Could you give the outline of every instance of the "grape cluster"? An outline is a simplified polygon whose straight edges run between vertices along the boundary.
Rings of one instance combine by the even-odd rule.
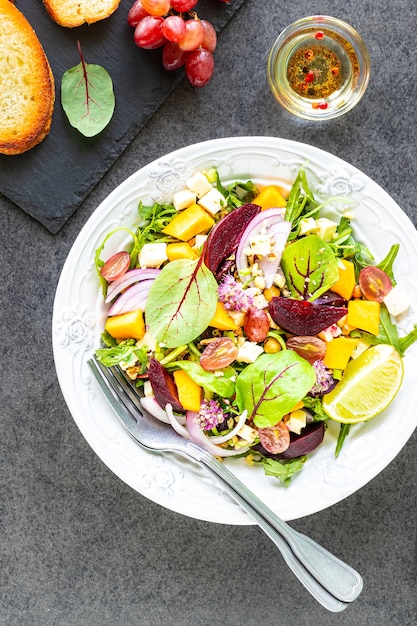
[[[213,55],[217,42],[217,37],[215,29],[209,21],[199,18],[194,9],[197,4],[198,0],[135,0],[128,14],[128,24],[134,28],[134,41],[137,46],[144,49],[154,49],[162,47],[162,63],[164,68],[169,71],[173,71],[184,66],[186,75],[190,83],[195,87],[203,87],[211,79],[214,69],[214,59]],[[220,0],[226,2],[231,0]]]

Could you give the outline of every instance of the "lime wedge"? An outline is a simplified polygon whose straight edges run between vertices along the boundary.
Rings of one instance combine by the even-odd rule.
[[[332,391],[323,396],[323,409],[331,419],[341,423],[352,424],[366,421],[376,416],[388,406],[396,395],[401,385],[404,371],[402,358],[398,352],[392,345],[379,344],[369,348],[356,359],[349,362],[344,372],[342,379]]]

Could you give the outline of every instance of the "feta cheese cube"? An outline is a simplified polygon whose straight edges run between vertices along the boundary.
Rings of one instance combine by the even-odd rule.
[[[286,422],[287,428],[292,432],[299,435],[301,431],[306,425],[306,413],[303,409],[299,409],[291,412],[289,418]]]
[[[354,348],[350,358],[354,359],[358,358],[363,352],[369,348],[371,344],[367,342],[360,338],[358,342]]]
[[[183,209],[187,208],[196,202],[196,194],[188,189],[183,189],[173,194],[172,202],[174,207],[177,211],[183,210]]]
[[[257,295],[253,296],[253,304],[256,308],[261,309],[266,309],[268,306],[268,302],[264,295],[262,293]]]
[[[321,339],[326,342],[330,342],[331,341],[335,338],[342,334],[342,332],[341,328],[336,325],[338,324],[332,324],[332,325],[320,332],[317,336]]]
[[[239,437],[243,439],[249,443],[253,443],[258,435],[257,431],[246,424],[244,424],[237,434],[238,434]]]
[[[167,243],[149,243],[144,245],[139,254],[138,260],[141,268],[158,268],[164,261],[168,260],[166,249]]]
[[[150,381],[146,380],[148,381],[145,381],[143,389],[144,389],[144,393],[145,397],[154,397],[154,394]]]
[[[236,358],[237,361],[245,363],[252,363],[264,352],[263,347],[254,342],[245,341],[239,348],[238,354]]]
[[[286,281],[285,277],[282,272],[283,271],[279,269],[279,271],[275,274],[273,283],[279,288],[282,289],[285,287]]]
[[[199,199],[199,205],[201,206],[209,213],[213,216],[224,206],[226,205],[226,201],[223,195],[215,188],[210,188],[212,189]]]
[[[323,241],[328,242],[332,240],[336,232],[337,227],[337,223],[327,218],[322,217],[315,220],[316,224],[316,233]]]
[[[202,234],[197,234],[195,237],[195,243],[193,247],[194,248],[198,250],[199,250],[202,248],[206,241],[208,237],[208,235]]]
[[[404,286],[400,285],[395,285],[384,298],[384,302],[390,314],[394,316],[398,316],[408,310],[410,306],[410,298],[409,294],[407,290]]]
[[[245,249],[245,252],[248,256],[255,256],[262,257],[269,256],[273,251],[273,242],[270,236],[266,234],[259,234],[250,241],[249,253]]]
[[[205,175],[200,172],[198,172],[191,177],[191,178],[187,180],[186,185],[188,189],[192,192],[196,194],[197,198],[200,198],[210,191],[212,188],[212,186]]]
[[[316,230],[316,220],[312,217],[308,217],[310,218],[305,218],[300,221],[300,235],[304,235],[312,232]]]

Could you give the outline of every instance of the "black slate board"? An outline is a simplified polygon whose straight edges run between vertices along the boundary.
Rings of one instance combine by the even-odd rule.
[[[24,1],[16,0],[16,5],[31,23],[46,52],[54,74],[56,86],[56,103],[50,134],[42,143],[26,153],[16,156],[0,155],[0,191],[55,235],[114,162],[184,76],[183,69],[171,74],[162,68],[160,50],[141,50],[133,43],[133,30],[127,23],[127,14],[134,0],[122,0],[116,12],[106,20],[72,29],[62,28],[50,19],[41,0]],[[116,109],[110,124],[101,134],[93,138],[86,138],[70,126],[60,104],[60,86],[63,72],[79,63],[77,40],[80,41],[86,62],[104,65],[112,77],[116,99]],[[219,0],[199,0],[197,7],[199,17],[209,19],[219,33],[245,0],[232,0],[227,5]]]

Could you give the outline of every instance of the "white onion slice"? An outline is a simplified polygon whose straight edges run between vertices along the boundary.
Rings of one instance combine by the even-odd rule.
[[[143,408],[153,417],[167,424],[170,424],[170,420],[166,412],[158,403],[154,397],[145,397],[140,397],[140,403]]]
[[[291,223],[283,219],[283,209],[279,208],[272,208],[261,212],[252,219],[245,230],[240,240],[236,254],[236,265],[240,278],[243,283],[247,282],[248,278],[244,272],[248,267],[248,261],[247,256],[244,251],[248,247],[250,239],[259,234],[264,227],[266,234],[272,238],[275,243],[274,248],[274,259],[267,258],[262,260],[259,266],[263,269],[266,286],[271,287],[281,260],[281,256],[291,228]]]
[[[118,297],[108,311],[108,316],[118,315],[139,309],[144,310],[148,294],[153,283],[153,279],[147,279],[132,285]]]
[[[244,448],[236,450],[227,450],[213,444],[205,434],[198,424],[197,420],[198,414],[191,411],[187,411],[186,420],[187,429],[191,439],[192,440],[214,456],[223,457],[237,456],[245,452],[250,448]]]
[[[153,279],[160,273],[161,269],[151,268],[137,268],[135,269],[129,270],[118,279],[114,281],[109,285],[105,301],[106,304],[112,300],[122,291],[131,285],[139,281]]]
[[[168,403],[165,408],[167,416],[172,427],[176,432],[184,438],[188,440],[190,439],[190,435],[185,427],[185,416],[174,413],[173,408],[172,410],[172,405]]]
[[[246,420],[247,416],[247,410],[245,409],[240,416],[238,421],[236,425],[228,434],[215,436],[210,436],[209,441],[216,445],[224,443],[234,437],[240,431],[244,424]]]

